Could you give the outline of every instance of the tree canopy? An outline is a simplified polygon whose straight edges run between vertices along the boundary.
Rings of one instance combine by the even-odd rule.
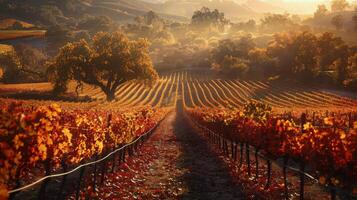
[[[341,15],[338,15],[334,16],[331,20],[331,24],[335,26],[337,30],[341,30],[343,27],[343,16]]]
[[[341,38],[337,37],[331,33],[326,32],[320,36],[317,36],[309,32],[302,32],[304,33],[276,34],[273,39],[268,48],[268,53],[271,57],[276,58],[278,62],[277,65],[278,70],[281,75],[292,78],[297,78],[301,80],[311,80],[314,78],[327,72],[334,74],[334,81],[341,83],[349,76],[348,65],[349,48],[342,40]]]
[[[352,16],[352,20],[354,24],[354,29],[357,30],[357,6],[356,6],[354,11],[354,15]]]
[[[264,16],[265,17],[261,19],[261,28],[265,31],[270,32],[283,31],[299,29],[299,25],[293,21],[291,16],[290,15],[285,13],[286,14],[268,14]]]
[[[45,64],[47,60],[47,56],[41,51],[28,45],[21,44],[13,46],[15,47],[10,51],[0,53],[0,66],[4,68],[2,69],[3,73],[2,80],[6,83],[16,83],[20,81],[23,82],[35,82],[42,81],[46,80],[45,76],[46,70],[46,66]]]
[[[77,42],[69,43],[60,49],[59,53],[50,67],[51,78],[54,85],[54,92],[59,93],[63,92],[67,89],[67,85],[70,80],[76,80],[79,87],[84,83],[94,85],[100,87],[102,91],[106,94],[108,102],[115,99],[115,93],[118,87],[125,82],[133,79],[154,81],[159,77],[153,66],[148,51],[149,44],[146,39],[130,40],[122,33],[117,31],[112,33],[102,32],[97,33],[89,43],[83,39]]]
[[[342,39],[329,32],[321,34],[315,34],[306,30],[305,32],[285,32],[274,35],[267,48],[259,48],[255,44],[255,40],[249,35],[234,40],[230,39],[221,40],[216,48],[212,48],[210,61],[212,69],[228,77],[252,78],[256,79],[267,78],[278,79],[306,83],[321,83],[338,85],[343,86],[357,83],[353,82],[356,76],[356,49],[347,45]]]
[[[78,28],[86,30],[88,30],[91,32],[95,33],[101,31],[109,31],[113,25],[114,23],[109,17],[105,16],[91,16],[90,15],[83,17],[83,18],[78,24]]]
[[[332,0],[331,3],[331,11],[336,12],[344,11],[348,6],[349,8],[349,4],[347,0]]]
[[[213,49],[211,53],[212,66],[212,70],[220,72],[232,78],[238,77],[243,77],[249,69],[248,63],[248,59],[250,50],[254,49],[256,46],[250,34],[246,36],[242,37],[238,40],[232,40],[228,39],[220,41],[217,48]]]
[[[322,5],[318,5],[318,7],[314,14],[314,17],[317,18],[321,17],[326,16],[326,15],[328,12],[328,11],[327,7],[323,4]]]
[[[229,21],[226,19],[224,13],[216,9],[212,11],[208,8],[206,7],[204,7],[199,10],[195,11],[192,17],[191,22],[192,25],[199,28],[218,28],[219,30],[223,30],[225,25],[227,25]]]

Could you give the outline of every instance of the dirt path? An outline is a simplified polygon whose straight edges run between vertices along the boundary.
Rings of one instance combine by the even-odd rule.
[[[121,165],[120,169],[115,173],[109,175],[103,186],[99,188],[97,194],[91,196],[100,199],[189,199],[215,200],[244,199],[239,186],[234,183],[229,174],[229,171],[218,157],[211,152],[207,145],[198,135],[191,132],[190,128],[182,117],[181,111],[177,112],[172,112],[161,124],[150,139],[146,142],[135,156],[129,159],[127,163]]]
[[[229,173],[229,170],[219,157],[212,153],[209,147],[197,134],[193,133],[187,123],[179,113],[175,122],[175,130],[174,132],[178,140],[180,146],[181,154],[178,160],[177,167],[185,169],[186,173],[178,179],[186,185],[186,191],[181,196],[182,199],[213,199],[217,200],[222,199],[222,200],[231,199],[244,199],[244,196],[241,191],[239,186],[235,184]]]

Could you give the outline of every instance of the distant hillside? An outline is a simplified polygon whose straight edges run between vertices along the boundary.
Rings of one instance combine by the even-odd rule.
[[[319,4],[324,4],[329,5],[330,0],[263,0],[266,2],[270,2],[268,3],[272,5],[283,9],[292,14],[310,14],[314,12]]]
[[[147,2],[139,0],[95,0],[88,6],[87,10],[90,14],[97,15],[105,15],[110,17],[115,20],[124,21],[131,20],[138,16],[143,15],[149,11],[155,11],[157,14],[165,19],[180,21],[186,21],[189,19],[181,15],[182,16],[175,15],[175,13],[171,13],[163,12],[160,10],[161,5]]]
[[[21,19],[37,25],[50,26],[60,24],[74,24],[86,14],[98,16],[100,15],[109,17],[118,22],[124,22],[132,20],[137,16],[142,15],[152,10],[154,11],[163,18],[179,21],[187,21],[188,19],[182,16],[176,16],[173,14],[160,12],[159,5],[138,0],[63,0],[59,1],[43,0],[0,0],[0,19],[10,18]],[[4,22],[5,25],[13,23],[11,22]]]
[[[164,18],[179,21],[185,21],[189,20],[195,11],[205,6],[211,9],[217,9],[225,13],[226,16],[232,20],[246,19],[257,15],[258,13],[252,8],[245,5],[241,5],[231,0],[180,0],[154,1],[155,3],[150,2],[147,0],[93,0],[91,4],[89,4],[87,9],[90,14],[97,15],[107,15],[116,20],[120,20],[124,21],[133,19],[135,16],[142,15],[151,10],[157,13]],[[258,6],[260,10],[276,8],[272,6],[270,7],[262,1],[260,6]],[[256,6],[260,3],[259,0],[253,0],[257,2],[253,5]]]
[[[256,17],[262,13],[280,11],[280,9],[260,0],[250,0],[246,3],[242,2],[236,2],[233,0],[169,0],[165,1],[157,0],[153,1],[145,0],[63,0],[59,1],[41,0],[0,0],[0,17],[12,18],[26,20],[34,24],[39,25],[50,26],[58,24],[73,24],[85,14],[98,16],[102,15],[107,16],[118,22],[127,22],[132,20],[137,16],[143,15],[149,11],[155,11],[161,18],[184,22],[189,21],[194,12],[203,7],[207,7],[211,9],[217,9],[224,13],[230,20],[234,21]]]
[[[34,25],[26,22],[10,18],[6,18],[4,19],[0,19],[0,29],[7,29],[11,27],[17,22],[21,24],[23,28],[30,28],[34,27]]]
[[[281,13],[286,12],[286,10],[282,8],[271,4],[267,2],[265,2],[261,0],[247,0],[246,2],[241,5],[243,5],[255,11],[255,12],[262,13]]]
[[[217,9],[225,13],[226,16],[232,20],[245,19],[253,16],[257,14],[255,11],[250,8],[241,5],[233,1],[227,0],[222,1],[220,0],[183,0],[179,1],[175,0],[169,0],[164,3],[158,5],[159,11],[166,13],[170,13],[182,16],[191,17],[195,10],[197,10],[205,6],[211,9]]]

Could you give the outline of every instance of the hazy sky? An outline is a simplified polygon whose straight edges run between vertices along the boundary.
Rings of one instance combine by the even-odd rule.
[[[262,0],[264,1],[284,9],[288,11],[288,12],[302,14],[312,14],[316,9],[319,4],[324,4],[329,8],[331,0]],[[350,3],[355,2],[357,1],[355,0],[348,0]]]
[[[328,8],[331,0],[260,0],[271,4],[277,7],[279,7],[287,11],[292,13],[305,14],[313,14],[319,4],[323,4],[327,5]],[[163,2],[167,0],[146,0],[144,1],[155,2]],[[248,0],[232,0],[241,3]],[[357,1],[357,0],[349,0],[347,1],[356,3]],[[184,0],[174,0],[177,1],[186,1]],[[230,0],[220,0],[223,1],[232,1]]]

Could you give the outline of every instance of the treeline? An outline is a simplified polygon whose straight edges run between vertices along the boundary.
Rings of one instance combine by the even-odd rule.
[[[344,86],[353,89],[357,89],[357,47],[348,46],[342,39],[329,32],[321,34],[314,34],[310,32],[286,32],[276,34],[266,48],[258,48],[255,43],[253,38],[249,35],[236,40],[229,39],[220,41],[218,46],[211,51],[211,69],[232,78],[274,79],[310,84],[318,84]]]
[[[13,46],[12,50],[4,52],[0,52],[0,67],[2,67],[3,73],[1,77],[0,76],[0,81],[5,83],[32,82],[41,82],[47,80],[46,76],[46,72],[47,68],[46,63],[49,59],[49,58],[45,52],[27,45],[20,44]]]
[[[344,30],[349,31],[357,31],[357,5],[350,4],[347,0],[332,0],[329,7],[324,4],[320,4],[316,10],[313,17],[305,21],[307,22],[305,23],[319,27],[324,26],[322,27],[327,27],[331,26],[337,30],[335,31],[340,31]]]

